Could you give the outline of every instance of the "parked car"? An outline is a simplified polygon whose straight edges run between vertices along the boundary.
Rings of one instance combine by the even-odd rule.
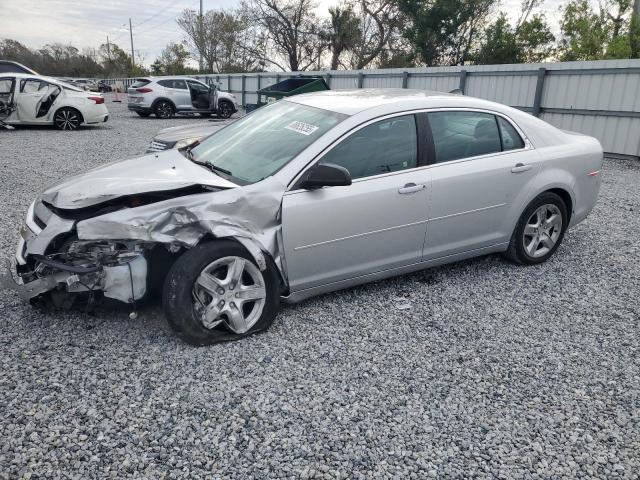
[[[110,92],[113,90],[112,86],[104,80],[101,80],[97,82],[98,91],[103,93]]]
[[[531,266],[546,261],[557,250],[567,229],[584,220],[597,202],[604,151],[596,139],[558,129],[524,112],[488,101],[456,95],[401,89],[365,89],[352,91],[331,91],[294,96],[263,107],[214,133],[193,149],[171,150],[104,166],[55,185],[39,196],[29,208],[18,246],[14,274],[23,298],[41,298],[54,290],[57,302],[64,293],[94,297],[98,293],[133,305],[159,286],[168,323],[181,338],[195,345],[237,339],[267,328],[275,318],[280,301],[296,302],[314,295],[480,255],[502,253],[515,262]]]
[[[196,113],[206,117],[215,114],[222,118],[228,118],[239,109],[236,98],[233,94],[221,91],[215,86],[209,86],[193,78],[177,77],[147,77],[138,79],[128,89],[128,109],[135,112],[142,117],[147,117],[154,113],[157,118],[169,118],[178,113]]]
[[[92,94],[70,84],[49,77],[27,74],[0,74],[0,121],[10,125],[27,125],[50,124],[61,130],[76,130],[80,125],[106,122],[108,118],[108,111],[104,102],[104,98],[99,94]]]
[[[98,92],[100,91],[98,84],[93,80],[87,79],[73,79],[72,82],[75,85],[87,91]]]
[[[28,67],[24,65],[14,61],[4,60],[0,60],[0,74],[11,73],[25,73],[35,75],[37,75],[37,73]]]
[[[222,128],[224,125],[214,123],[210,122],[175,127],[171,127],[160,130],[152,139],[147,149],[147,153],[163,151],[171,148],[181,149],[189,147],[202,140]]]

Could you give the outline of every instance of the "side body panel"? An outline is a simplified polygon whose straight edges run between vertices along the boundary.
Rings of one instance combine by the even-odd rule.
[[[291,290],[299,290],[418,262],[421,257],[428,215],[428,196],[430,180],[430,169],[426,167],[356,180],[351,186],[322,188],[314,191],[300,190],[285,193],[282,205],[282,222],[285,256]],[[409,183],[426,186],[412,194],[401,194],[398,190]]]
[[[528,149],[511,152],[505,152],[440,164],[432,165],[432,205],[424,252],[424,259],[431,259],[506,242],[508,242],[517,220],[530,196],[533,181],[540,169],[539,156],[535,150]],[[529,171],[511,172],[517,164],[530,165]]]

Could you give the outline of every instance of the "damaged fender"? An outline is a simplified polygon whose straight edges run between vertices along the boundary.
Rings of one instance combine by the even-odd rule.
[[[124,209],[78,222],[77,227],[78,238],[82,240],[136,240],[189,247],[193,247],[208,233],[217,238],[230,237],[241,243],[251,254],[262,271],[266,268],[265,251],[271,255],[286,282],[280,232],[281,226],[280,212],[282,199],[286,186],[272,177],[240,188],[233,188],[212,193],[206,193],[180,197],[135,208]]]

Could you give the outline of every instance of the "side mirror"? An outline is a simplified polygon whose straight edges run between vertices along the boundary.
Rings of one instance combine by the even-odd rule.
[[[352,180],[350,174],[346,168],[332,164],[317,164],[307,172],[300,183],[300,188],[311,190],[327,186],[347,186],[352,184]]]

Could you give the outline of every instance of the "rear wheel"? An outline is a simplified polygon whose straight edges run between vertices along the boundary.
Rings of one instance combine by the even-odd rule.
[[[64,107],[57,111],[54,116],[54,126],[61,130],[74,130],[78,128],[81,124],[83,120],[80,112],[75,109],[67,107]]]
[[[168,101],[161,100],[155,105],[154,112],[156,117],[160,119],[165,119],[170,118],[175,114],[175,110],[172,104]]]
[[[552,256],[562,242],[568,222],[567,208],[561,197],[551,192],[545,192],[534,199],[527,207],[521,216],[513,233],[506,256],[514,262],[529,265],[542,263]]]
[[[150,116],[151,114],[151,112],[145,111],[136,111],[137,114],[141,117],[146,118]]]
[[[274,263],[269,261],[265,270],[261,271],[245,248],[232,240],[217,240],[199,245],[183,254],[173,265],[166,278],[163,294],[163,307],[170,326],[186,342],[196,345],[205,345],[238,339],[266,329],[272,324],[279,306],[279,278]]]
[[[231,117],[234,112],[234,108],[231,102],[227,101],[220,101],[218,104],[218,112],[217,110],[218,117],[223,118],[227,118]]]

